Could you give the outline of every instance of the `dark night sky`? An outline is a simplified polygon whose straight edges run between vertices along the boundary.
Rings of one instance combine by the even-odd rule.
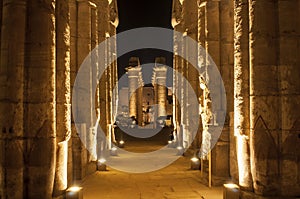
[[[144,27],[160,27],[172,29],[171,22],[171,18],[172,0],[118,0],[119,21],[119,25],[117,29],[118,33],[135,28]],[[145,49],[143,50],[133,51],[126,54],[118,58],[119,78],[125,72],[124,68],[128,66],[128,61],[131,56],[136,56],[140,58],[141,64],[154,63],[155,57],[162,56],[166,57],[168,66],[172,67],[172,54],[164,51],[151,49]],[[172,45],[172,38],[170,38],[170,45]],[[118,49],[123,47],[118,45]],[[147,73],[152,70],[147,70],[146,74]],[[147,67],[151,67],[151,65],[147,65]],[[144,78],[146,78],[144,73]]]

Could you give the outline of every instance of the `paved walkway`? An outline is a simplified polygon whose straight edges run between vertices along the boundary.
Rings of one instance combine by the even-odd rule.
[[[83,184],[84,199],[165,199],[222,199],[222,187],[209,188],[201,183],[201,177],[199,171],[190,170],[190,158],[184,157],[181,156],[179,159],[170,165],[160,170],[151,172],[138,174],[121,172],[110,168],[105,172],[97,172],[85,178]],[[126,143],[126,150],[140,153],[152,151],[162,147],[160,144],[145,142],[141,142],[137,143]],[[118,157],[112,157],[119,161],[123,161],[121,152]]]

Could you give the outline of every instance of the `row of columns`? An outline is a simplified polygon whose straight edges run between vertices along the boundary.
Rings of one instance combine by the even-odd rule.
[[[233,12],[233,4],[228,1],[195,0],[191,1],[187,1],[173,0],[173,6],[172,23],[174,30],[182,33],[182,35],[174,34],[174,68],[177,72],[173,76],[173,86],[175,90],[173,101],[175,102],[174,121],[176,131],[179,137],[183,137],[183,142],[189,143],[185,146],[191,145],[194,152],[201,147],[212,145],[209,143],[218,142],[212,152],[213,175],[225,177],[229,175],[229,120],[225,121],[225,127],[222,132],[220,140],[213,141],[212,130],[208,131],[209,126],[218,125],[219,119],[223,117],[227,108],[227,118],[229,117],[229,113],[233,111],[233,79],[231,74],[233,70],[233,22],[230,17]],[[225,102],[220,94],[222,85],[221,81],[215,78],[216,74],[210,74],[214,64],[217,66],[223,79],[227,79],[223,82],[227,92],[227,107]],[[221,96],[220,98],[214,98],[214,111],[211,106],[207,106],[207,101],[210,101],[210,96]],[[198,65],[194,66],[178,55],[182,55]],[[194,93],[199,99],[197,104],[190,99]],[[199,124],[199,128],[195,131],[194,124]],[[184,80],[184,77],[190,85],[190,90]],[[197,47],[190,39],[201,45]],[[200,86],[200,78],[204,86]],[[200,113],[202,118],[198,120]],[[187,112],[188,110],[189,114],[182,114]],[[209,86],[210,90],[206,90]]]
[[[294,196],[299,194],[299,151],[296,146],[299,145],[298,130],[299,132],[299,120],[295,112],[299,106],[299,101],[295,100],[299,98],[299,89],[295,89],[300,83],[298,78],[294,77],[294,73],[299,75],[299,56],[292,52],[299,51],[299,29],[295,24],[299,23],[299,1],[261,1],[247,0],[245,1],[235,1],[235,97],[235,131],[237,138],[237,154],[239,169],[239,183],[245,190],[254,190],[255,194],[270,195]]]
[[[1,93],[0,100],[1,120],[0,127],[1,131],[0,140],[1,163],[0,170],[0,198],[51,198],[61,195],[73,181],[72,177],[76,180],[83,179],[87,162],[87,152],[83,152],[83,148],[73,124],[71,132],[71,91],[76,75],[81,63],[88,54],[103,38],[102,33],[108,31],[109,23],[111,32],[115,33],[116,22],[110,13],[114,13],[117,19],[116,1],[108,2],[100,0],[95,2],[85,1],[45,1],[41,2],[17,0],[5,0],[0,2],[1,8],[1,50],[0,81]],[[82,130],[88,132],[95,124],[90,115],[83,115],[89,121],[84,121],[86,128]],[[117,81],[117,69],[115,64],[111,72],[113,77],[110,84]],[[96,145],[90,133],[87,133],[88,148]],[[90,94],[91,99],[93,98],[91,91],[92,85],[84,85]],[[115,42],[113,50],[108,56],[116,55]],[[100,18],[104,13],[112,18]],[[91,68],[88,77],[96,72]],[[91,100],[83,103],[91,106]],[[84,113],[73,113],[76,115]],[[92,155],[89,160],[93,160]]]

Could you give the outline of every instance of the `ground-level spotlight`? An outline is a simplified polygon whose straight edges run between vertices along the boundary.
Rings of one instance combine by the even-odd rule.
[[[184,151],[183,147],[182,146],[178,146],[177,149],[177,154],[175,154],[179,156],[183,155]]]
[[[110,151],[110,154],[113,156],[117,156],[118,155],[117,152],[117,147],[112,147]]]
[[[169,140],[168,143],[168,148],[173,148],[174,143],[172,142],[174,141]]]
[[[194,170],[199,170],[200,168],[200,162],[199,158],[195,157],[194,157],[192,158],[191,159],[191,169]]]
[[[98,160],[97,163],[97,170],[100,171],[106,171],[106,160],[103,158],[102,158]]]
[[[66,199],[82,199],[83,197],[82,187],[76,186],[71,186],[73,187],[69,187],[66,191]]]
[[[239,186],[235,184],[231,183],[227,183],[229,184],[224,184],[223,187],[223,199],[239,199],[240,191]]]
[[[119,141],[118,145],[120,148],[124,148],[125,143],[122,139],[121,141]]]

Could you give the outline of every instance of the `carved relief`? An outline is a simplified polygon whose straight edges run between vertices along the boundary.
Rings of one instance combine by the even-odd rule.
[[[117,0],[112,0],[109,5],[109,15],[110,23],[116,27],[118,26],[119,22],[118,13]]]
[[[261,116],[257,119],[252,136],[252,143],[250,148],[253,152],[252,164],[254,168],[252,168],[252,172],[254,185],[256,191],[262,194],[274,195],[278,194],[279,187],[277,182],[279,175],[279,151],[276,143],[271,133],[262,117]]]
[[[179,24],[182,20],[182,8],[183,0],[173,0],[172,11],[172,26],[173,28]]]

